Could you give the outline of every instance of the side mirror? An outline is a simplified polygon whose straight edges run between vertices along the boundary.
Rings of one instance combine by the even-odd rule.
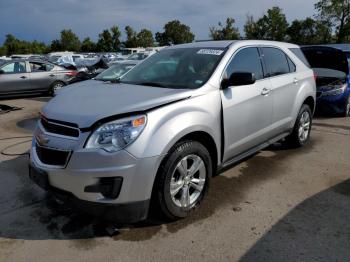
[[[254,73],[246,72],[234,72],[236,73],[232,73],[230,77],[225,79],[223,79],[222,84],[221,83],[223,89],[225,89],[231,86],[241,86],[254,84],[256,81]]]

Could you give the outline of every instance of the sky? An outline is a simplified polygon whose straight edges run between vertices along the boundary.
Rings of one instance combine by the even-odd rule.
[[[191,27],[191,31],[195,33],[197,40],[209,39],[209,26],[215,26],[220,21],[225,22],[227,17],[232,17],[236,20],[236,24],[242,33],[247,14],[253,15],[256,19],[260,17],[272,6],[278,6],[282,8],[289,22],[295,19],[301,19],[315,14],[314,5],[318,0],[195,0],[91,0],[12,0],[8,1],[0,0],[0,46],[4,39],[6,34],[10,33],[23,40],[37,40],[49,43],[54,39],[58,39],[61,30],[70,28],[82,39],[86,37],[96,40],[101,31],[114,25],[118,26],[123,33],[126,25],[130,25],[138,31],[144,27],[154,32],[161,31],[166,22],[177,19]]]

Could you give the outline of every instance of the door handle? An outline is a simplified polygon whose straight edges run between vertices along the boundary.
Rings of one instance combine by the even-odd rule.
[[[48,75],[51,77],[52,77],[56,76],[53,74]]]
[[[271,89],[265,88],[263,88],[261,94],[262,95],[268,95],[270,93]]]
[[[294,78],[293,82],[294,84],[298,84],[299,80],[296,78]]]
[[[24,76],[19,77],[22,79],[26,79],[28,77]]]

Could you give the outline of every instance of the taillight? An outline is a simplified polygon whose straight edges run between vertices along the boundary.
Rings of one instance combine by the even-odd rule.
[[[70,71],[65,74],[68,76],[76,76],[77,75],[77,71]]]
[[[315,71],[313,71],[313,75],[315,82],[317,79],[317,75]]]

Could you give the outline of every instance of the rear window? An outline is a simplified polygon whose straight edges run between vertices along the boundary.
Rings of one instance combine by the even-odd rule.
[[[290,48],[289,50],[295,55],[308,67],[310,67],[310,65],[305,56],[301,50],[302,49],[296,48]]]

